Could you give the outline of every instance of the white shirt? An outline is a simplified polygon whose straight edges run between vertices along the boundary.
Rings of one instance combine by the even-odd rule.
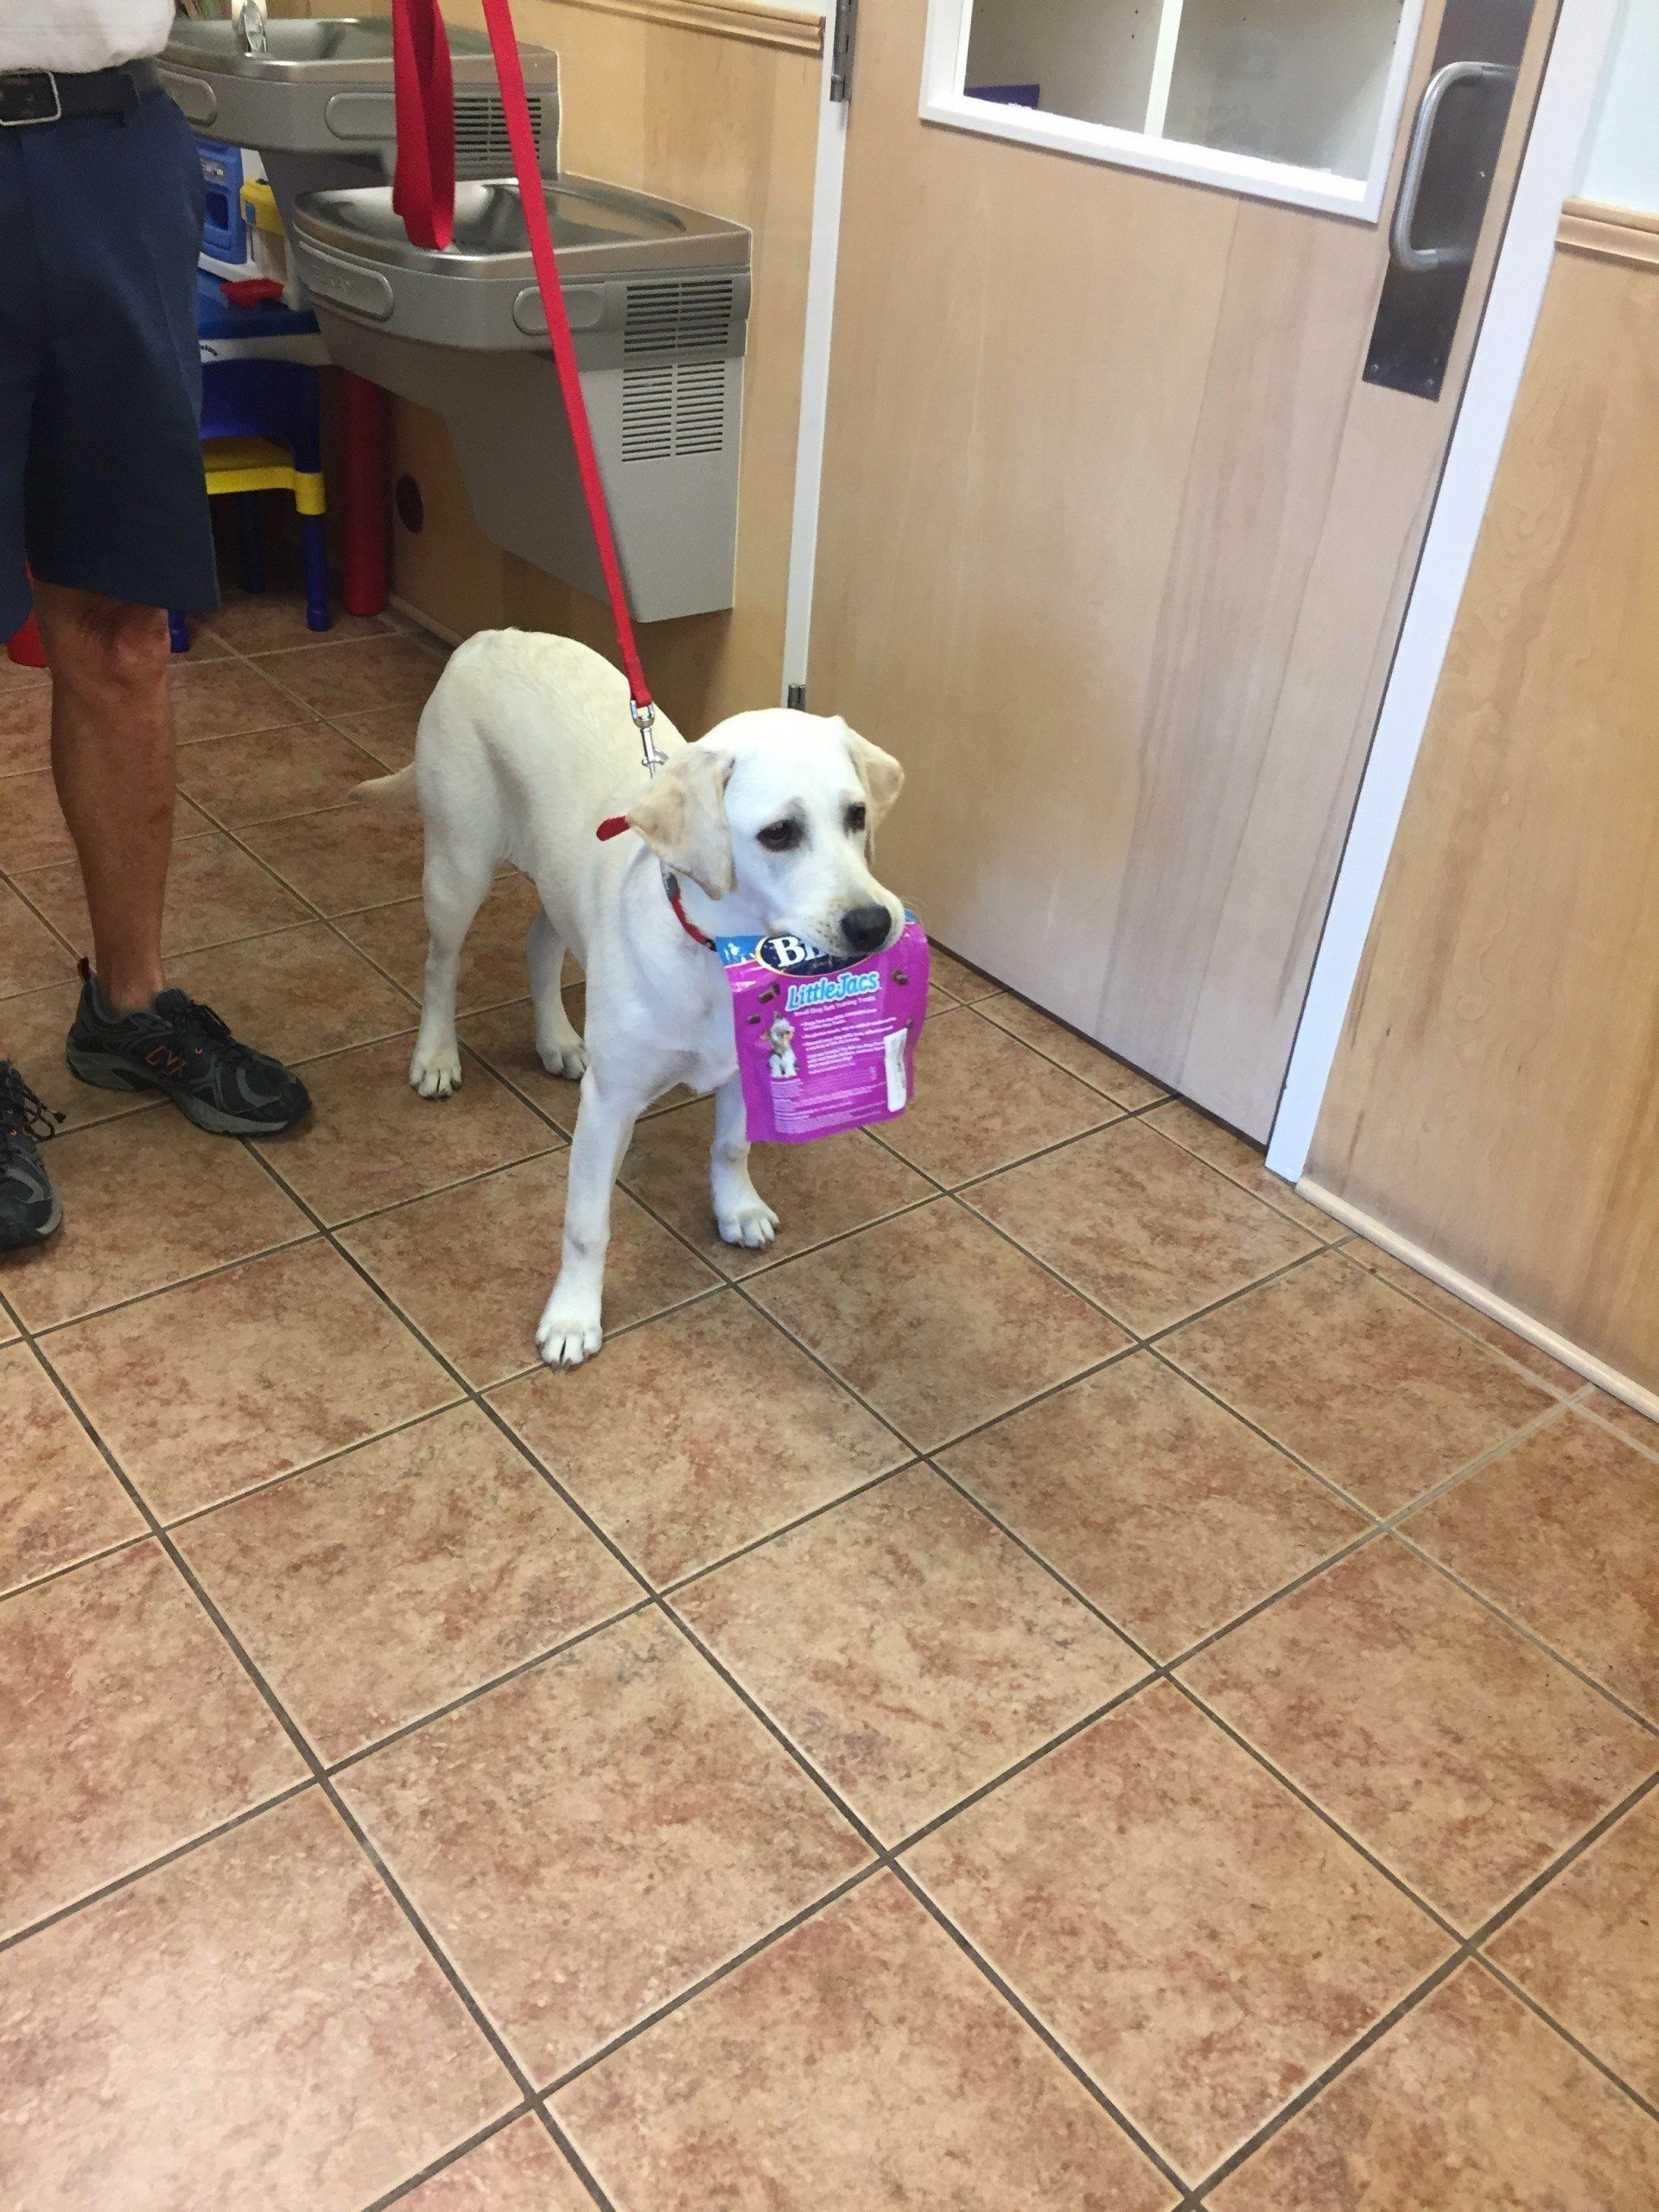
[[[174,0],[0,0],[0,71],[48,69],[65,73],[89,73],[160,53],[169,35],[175,17]]]

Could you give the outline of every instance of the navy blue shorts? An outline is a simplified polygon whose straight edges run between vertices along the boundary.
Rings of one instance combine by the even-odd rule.
[[[217,580],[198,429],[201,378],[196,334],[196,276],[203,204],[200,167],[188,127],[172,100],[156,91],[130,114],[0,129],[0,641],[23,622],[30,605],[27,570],[48,582],[143,605],[207,612],[218,605]]]

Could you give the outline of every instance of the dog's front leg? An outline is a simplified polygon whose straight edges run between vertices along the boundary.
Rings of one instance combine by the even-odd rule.
[[[597,1351],[601,1344],[601,1294],[614,1181],[642,1103],[632,1096],[625,1099],[601,1087],[591,1065],[582,1081],[582,1097],[569,1166],[560,1274],[537,1326],[537,1346],[549,1365],[573,1367]]]
[[[748,1171],[749,1143],[741,1075],[735,1072],[715,1090],[715,1133],[711,1152],[711,1187],[714,1210],[721,1238],[729,1243],[758,1249],[772,1243],[779,1217],[755,1190]]]

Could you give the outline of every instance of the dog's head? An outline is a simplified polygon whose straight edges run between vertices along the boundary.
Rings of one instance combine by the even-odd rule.
[[[626,817],[670,868],[728,906],[716,925],[733,934],[794,934],[848,960],[865,958],[891,943],[904,928],[903,905],[871,873],[872,835],[898,795],[904,773],[895,759],[850,731],[843,720],[773,709],[740,715],[723,722],[661,769]]]
[[[794,1033],[793,1025],[781,1016],[773,1021],[767,1033],[769,1040],[779,1052],[791,1042]]]

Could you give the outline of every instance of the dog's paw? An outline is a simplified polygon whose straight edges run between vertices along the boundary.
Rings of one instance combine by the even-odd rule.
[[[537,1051],[542,1065],[550,1075],[572,1081],[580,1081],[588,1065],[588,1055],[585,1045],[580,1037],[574,1037],[567,1043],[554,1042],[544,1046],[538,1043]]]
[[[537,1332],[537,1348],[545,1364],[565,1369],[576,1366],[598,1351],[603,1341],[599,1303],[561,1296],[556,1287],[543,1311]]]
[[[424,1098],[448,1098],[462,1081],[462,1069],[458,1045],[452,1043],[430,1049],[417,1046],[410,1061],[409,1084]]]
[[[779,1220],[779,1215],[756,1194],[751,1193],[749,1198],[727,1211],[717,1213],[716,1219],[720,1237],[728,1243],[753,1249],[769,1246],[774,1240]]]

